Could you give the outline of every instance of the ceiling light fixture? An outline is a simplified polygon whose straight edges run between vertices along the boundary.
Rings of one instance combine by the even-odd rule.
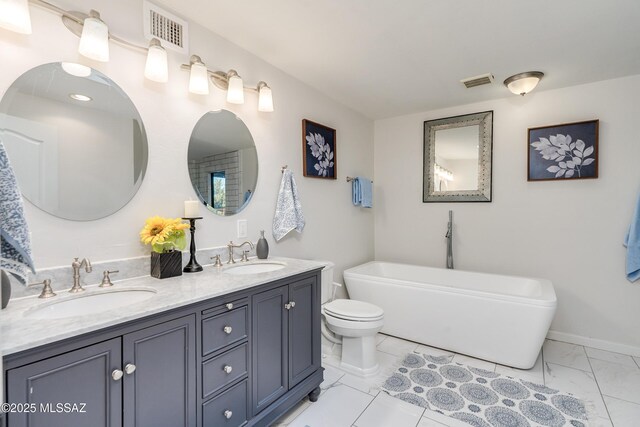
[[[67,62],[62,62],[61,65],[64,71],[71,75],[78,77],[87,77],[91,75],[91,68],[80,64]]]
[[[537,71],[530,71],[528,72],[520,73],[507,78],[504,82],[504,85],[514,94],[523,96],[528,93],[532,91],[538,84],[544,75],[544,73]]]
[[[160,40],[154,38],[150,41],[147,56],[144,75],[149,80],[161,83],[166,83],[168,80],[168,67],[167,52],[162,46]]]
[[[88,96],[80,94],[69,94],[69,97],[74,100],[83,102],[87,102],[92,101],[92,98]]]
[[[196,55],[192,55],[190,59],[190,69],[189,92],[200,95],[209,95],[208,77],[208,71],[205,65],[202,61],[200,57]]]
[[[88,17],[84,19],[82,32],[78,51],[82,55],[90,59],[102,62],[109,62],[109,34],[107,25],[101,20],[99,12],[91,10]]]
[[[257,86],[259,96],[258,103],[258,111],[263,112],[274,112],[272,93],[271,89],[264,81],[260,81]]]
[[[0,0],[0,27],[7,29],[7,30],[22,34],[31,34],[32,32],[28,0]]]

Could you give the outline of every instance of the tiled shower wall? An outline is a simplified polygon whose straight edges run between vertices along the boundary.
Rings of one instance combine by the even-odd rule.
[[[225,172],[226,200],[226,210],[236,211],[241,205],[240,182],[239,153],[236,151],[225,153],[204,157],[198,161],[189,161],[189,172],[192,182],[197,182],[201,194],[209,205],[212,205],[211,194],[211,173],[216,172]]]

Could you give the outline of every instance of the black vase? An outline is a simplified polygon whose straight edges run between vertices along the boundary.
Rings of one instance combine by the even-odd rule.
[[[4,309],[8,304],[9,300],[11,296],[11,283],[9,275],[4,271],[0,269],[1,295],[1,309]]]
[[[161,253],[151,252],[150,273],[151,276],[159,279],[163,279],[182,275],[182,253],[179,251],[172,251],[170,252]]]

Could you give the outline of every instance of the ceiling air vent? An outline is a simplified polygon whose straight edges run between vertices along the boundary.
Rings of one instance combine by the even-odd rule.
[[[160,40],[163,47],[177,51],[184,54],[188,54],[188,22],[145,0],[143,3],[143,21],[145,36],[148,39],[156,38]]]
[[[461,84],[462,83],[467,87],[465,88],[470,88],[483,85],[490,84],[493,82],[494,78],[493,74],[487,73],[489,74],[485,74],[461,80]]]

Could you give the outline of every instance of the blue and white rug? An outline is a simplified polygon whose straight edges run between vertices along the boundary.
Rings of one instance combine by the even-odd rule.
[[[450,362],[451,357],[437,357],[415,353],[411,353],[402,358],[394,374],[386,380],[382,388],[390,395],[416,405],[467,423],[475,427],[532,427],[536,426],[555,427],[586,427],[588,417],[584,402],[570,394],[541,385],[495,373],[490,371]]]

